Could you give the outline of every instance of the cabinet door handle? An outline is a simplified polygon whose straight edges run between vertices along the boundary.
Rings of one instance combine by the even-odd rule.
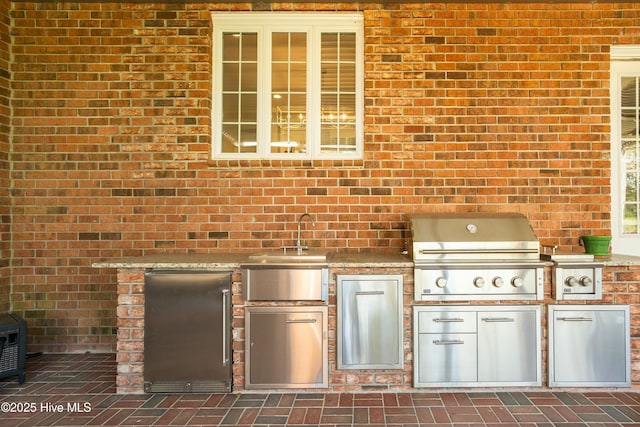
[[[230,350],[227,345],[227,317],[229,314],[228,310],[230,306],[228,303],[228,301],[230,294],[228,289],[224,289],[222,292],[222,342],[223,346],[222,359],[223,366],[229,365],[230,358],[229,354]]]
[[[464,344],[464,341],[460,340],[435,340],[432,342],[436,345],[451,345]]]
[[[489,317],[490,318],[482,318],[481,320],[485,322],[514,322],[515,320],[514,318],[502,317],[497,317],[493,318]]]
[[[384,291],[359,291],[355,293],[356,296],[371,295],[384,295]]]
[[[288,319],[287,318],[286,323],[316,323],[316,319]]]
[[[464,319],[462,318],[435,318],[434,317],[433,322],[440,323],[440,322],[444,323],[455,322],[464,322]]]
[[[584,317],[558,317],[557,320],[566,321],[574,321],[578,322],[582,321],[589,322],[593,320],[592,318]]]

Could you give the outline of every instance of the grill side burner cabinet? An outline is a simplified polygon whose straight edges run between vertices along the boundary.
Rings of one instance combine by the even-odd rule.
[[[540,258],[553,261],[552,278],[552,297],[557,300],[598,300],[602,299],[602,275],[603,263],[595,261],[593,254],[579,253],[575,254],[569,253],[556,253],[555,250],[550,254],[542,254]]]

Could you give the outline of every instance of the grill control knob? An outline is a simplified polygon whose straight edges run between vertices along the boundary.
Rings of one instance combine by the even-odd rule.
[[[504,279],[501,277],[495,277],[492,282],[495,287],[500,287],[504,285]]]
[[[590,286],[594,283],[593,282],[591,278],[587,276],[584,276],[580,278],[580,285],[586,287]]]
[[[523,285],[523,279],[520,277],[517,276],[512,278],[511,283],[514,287],[522,287]]]
[[[565,279],[565,284],[570,287],[573,287],[579,284],[578,279],[573,276],[570,276]]]
[[[442,288],[446,286],[447,284],[447,279],[443,277],[438,277],[440,278],[436,279],[436,286],[440,288]]]
[[[483,287],[485,285],[485,281],[484,278],[480,277],[476,277],[473,282],[476,287],[479,288]]]

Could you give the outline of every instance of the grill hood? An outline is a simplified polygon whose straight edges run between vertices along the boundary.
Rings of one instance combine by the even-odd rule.
[[[411,229],[413,241],[412,249],[414,262],[428,262],[477,261],[540,261],[540,244],[526,217],[517,213],[428,213],[414,215],[411,219]]]

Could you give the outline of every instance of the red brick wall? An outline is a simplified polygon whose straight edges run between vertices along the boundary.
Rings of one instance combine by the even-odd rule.
[[[327,11],[362,10],[365,18],[365,159],[361,162],[250,162],[246,164],[210,161],[211,10],[249,10],[252,3],[137,2],[13,2],[12,6],[13,170],[13,306],[29,320],[31,350],[78,351],[114,348],[115,272],[91,270],[92,261],[166,251],[243,251],[292,243],[296,217],[307,210],[316,216],[317,227],[308,233],[311,245],[340,250],[400,250],[405,246],[407,215],[419,211],[518,211],[528,215],[542,243],[572,248],[580,234],[608,230],[610,209],[608,68],[610,45],[639,43],[640,3],[565,3],[351,3],[256,3],[274,8]]]
[[[10,165],[9,161],[10,109],[10,41],[9,37],[10,19],[9,14],[10,4],[9,0],[0,0],[0,312],[9,311],[10,307],[10,200]]]

